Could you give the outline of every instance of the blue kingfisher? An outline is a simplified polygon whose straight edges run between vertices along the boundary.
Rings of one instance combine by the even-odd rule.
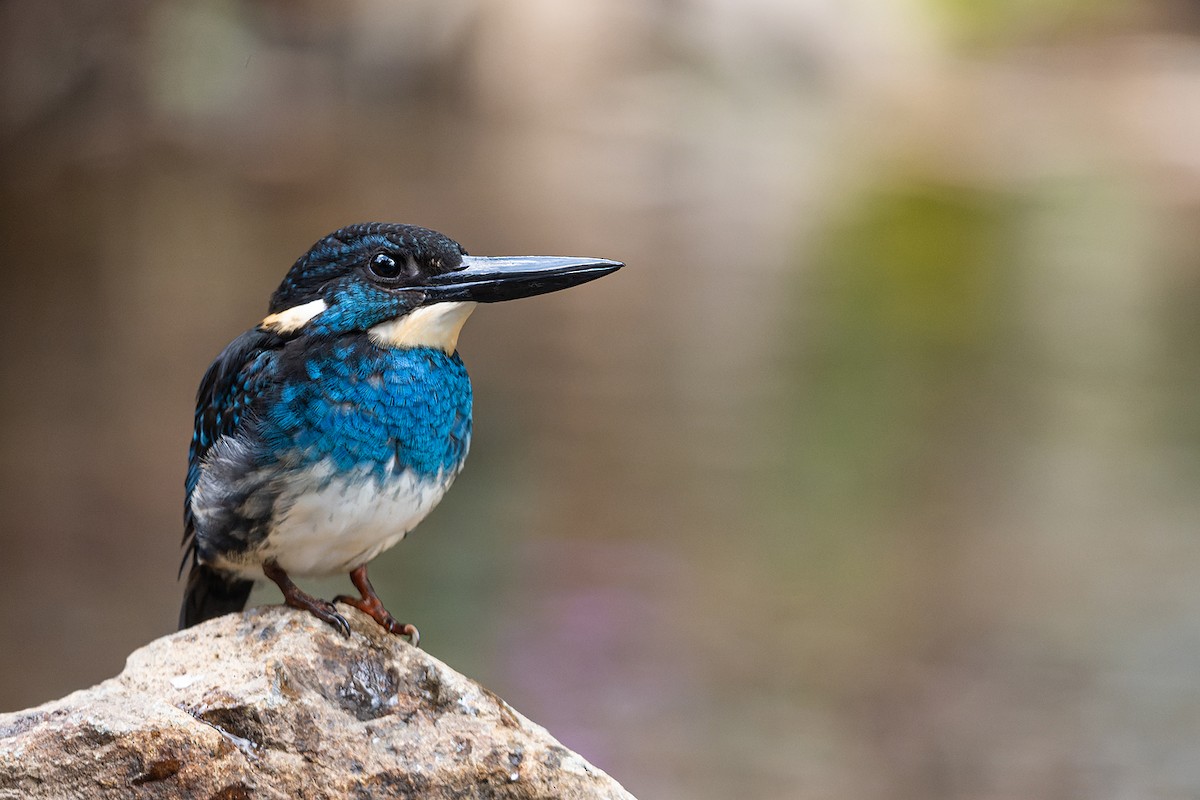
[[[305,593],[289,577],[348,573],[360,597],[338,596],[334,600],[365,612],[389,632],[420,641],[414,625],[400,623],[386,610],[367,577],[367,563],[407,535],[438,503],[463,466],[471,436],[472,388],[456,347],[461,328],[477,303],[511,300],[573,287],[617,270],[623,264],[605,259],[562,257],[470,257],[460,244],[435,231],[404,224],[370,223],[347,226],[323,238],[295,262],[272,297],[266,318],[230,343],[208,369],[199,386],[186,483],[183,568],[192,561],[179,619],[181,629],[244,607],[254,581],[265,577],[278,585],[288,606],[306,610],[349,636],[349,625],[333,604]]]

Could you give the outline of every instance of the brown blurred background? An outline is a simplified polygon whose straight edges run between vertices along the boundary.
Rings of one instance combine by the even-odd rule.
[[[224,343],[259,319],[280,276],[314,239],[343,224],[367,220],[411,221],[447,232],[477,254],[564,253],[624,259],[627,270],[578,291],[479,310],[460,342],[476,384],[476,431],[470,463],[446,501],[411,538],[372,565],[388,605],[420,625],[428,651],[494,689],[644,798],[1190,798],[1200,793],[1200,313],[1200,14],[1185,0],[413,0],[132,2],[9,0],[0,4],[0,710],[36,704],[117,673],[127,652],[175,627],[183,475],[197,380]],[[330,595],[349,585],[336,580],[305,584]]]

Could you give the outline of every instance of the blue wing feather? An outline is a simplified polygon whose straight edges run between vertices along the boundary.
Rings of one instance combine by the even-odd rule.
[[[193,436],[189,450],[188,470],[185,485],[183,556],[180,575],[190,558],[195,561],[197,547],[194,516],[192,510],[192,495],[200,479],[205,455],[223,437],[238,433],[256,412],[256,405],[275,376],[276,352],[287,340],[276,333],[255,328],[247,331],[232,341],[211,364],[201,381],[197,394]]]

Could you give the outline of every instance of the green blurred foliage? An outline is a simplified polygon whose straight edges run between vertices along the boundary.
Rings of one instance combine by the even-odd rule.
[[[1018,204],[1013,198],[975,188],[918,181],[893,180],[871,190],[826,235],[809,255],[797,303],[807,311],[796,317],[790,363],[780,371],[792,383],[778,398],[788,407],[773,410],[769,417],[789,421],[787,435],[779,438],[784,469],[774,472],[769,501],[775,530],[787,533],[787,547],[804,547],[804,570],[823,575],[822,582],[861,591],[863,582],[878,583],[863,555],[881,567],[907,563],[886,544],[913,549],[906,521],[934,491],[938,473],[928,465],[947,456],[941,450],[960,446],[953,432],[960,418],[987,404],[988,375],[1012,305],[1014,243]],[[846,580],[845,570],[860,570],[865,581]]]
[[[929,6],[954,39],[967,48],[998,46],[1025,39],[1055,34],[1100,24],[1131,9],[1133,5],[1125,0],[928,0]]]
[[[974,188],[927,184],[887,186],[874,190],[848,218],[832,227],[824,247],[820,247],[809,291],[815,291],[828,303],[821,312],[828,315],[825,344],[837,350],[828,354],[841,364],[855,364],[867,359],[886,364],[901,359],[909,368],[920,367],[922,362],[975,353],[993,338],[993,329],[1001,309],[995,301],[1001,289],[1003,254],[1012,221],[1011,204],[995,194]]]

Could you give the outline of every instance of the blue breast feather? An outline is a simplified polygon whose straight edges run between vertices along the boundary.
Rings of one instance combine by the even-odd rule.
[[[423,477],[454,473],[465,458],[470,436],[471,385],[460,357],[432,349],[381,349],[368,342],[341,342],[307,354],[301,374],[291,376],[283,383],[276,398],[264,408],[261,429],[269,453],[298,467],[330,459],[339,474],[369,468],[379,480],[385,480],[389,471],[399,474],[407,468]]]

